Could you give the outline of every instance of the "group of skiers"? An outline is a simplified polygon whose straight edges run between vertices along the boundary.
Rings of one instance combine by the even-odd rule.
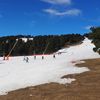
[[[24,59],[22,59],[28,63],[29,62],[29,58],[24,56]]]
[[[24,61],[28,63],[29,61],[29,57],[24,56],[23,62]],[[56,58],[55,54],[54,53],[53,58]],[[34,55],[34,59],[36,59],[36,55]],[[42,56],[42,61],[44,58],[44,56]]]

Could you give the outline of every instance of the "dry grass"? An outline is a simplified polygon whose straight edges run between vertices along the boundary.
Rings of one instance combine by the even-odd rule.
[[[69,77],[76,78],[76,81],[71,84],[70,84],[66,86],[67,85],[62,85],[54,83],[46,84],[38,86],[32,87],[30,87],[23,89],[18,90],[8,93],[8,95],[2,96],[0,96],[0,100],[100,100],[100,59],[96,59],[92,60],[86,60],[86,63],[76,65],[80,67],[83,66],[88,66],[88,67],[91,71],[76,75],[71,75],[63,76],[63,78],[67,78]]]

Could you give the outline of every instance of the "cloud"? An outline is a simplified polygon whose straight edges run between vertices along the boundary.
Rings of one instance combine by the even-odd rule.
[[[77,16],[81,14],[82,12],[80,9],[74,8],[75,9],[71,8],[68,10],[65,9],[67,8],[63,8],[63,5],[67,4],[65,5],[71,5],[72,4],[72,0],[41,0],[41,1],[52,4],[56,4],[54,6],[50,8],[50,7],[46,9],[43,9],[43,12],[47,13],[51,15],[60,16],[66,16],[64,15],[69,16]],[[60,7],[60,10],[57,9]],[[59,6],[60,5],[62,6]],[[61,9],[61,7],[62,7],[62,8]],[[56,8],[56,9],[55,10],[55,8]]]
[[[62,5],[65,4],[70,5],[71,4],[71,0],[41,0],[41,1],[52,4]]]
[[[81,10],[77,9],[72,9],[61,12],[57,10],[53,9],[44,9],[43,11],[49,14],[59,16],[66,16],[64,15],[71,16],[77,16],[81,14]]]
[[[91,30],[89,29],[94,26],[91,25],[89,25],[84,28],[87,30]]]

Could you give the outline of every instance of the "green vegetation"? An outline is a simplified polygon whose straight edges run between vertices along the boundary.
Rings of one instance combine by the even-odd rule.
[[[43,36],[34,36],[36,37],[28,35],[28,36],[19,35],[17,36],[12,36],[0,37],[0,55],[8,55],[8,54],[13,46],[16,42],[16,39],[18,39],[18,41],[16,45],[11,54],[13,56],[31,55],[35,53],[36,54],[43,54],[44,51],[45,54],[49,54],[55,52],[60,49],[65,47],[69,45],[74,45],[72,44],[80,43],[84,38],[85,37],[79,34],[68,34],[66,35],[51,35],[45,36],[47,35]],[[22,37],[23,38],[27,38],[27,42],[23,41]],[[33,40],[29,39],[32,38],[33,38]]]
[[[89,35],[89,38],[93,40],[92,41],[95,45],[97,47],[93,48],[94,51],[99,53],[100,55],[100,27],[92,27],[90,28],[91,32]]]

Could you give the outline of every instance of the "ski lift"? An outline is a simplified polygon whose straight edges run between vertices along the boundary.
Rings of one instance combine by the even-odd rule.
[[[12,48],[11,49],[7,56],[7,60],[9,60],[9,56],[10,56],[13,50],[16,46],[18,42],[18,39],[16,39],[16,41]]]

